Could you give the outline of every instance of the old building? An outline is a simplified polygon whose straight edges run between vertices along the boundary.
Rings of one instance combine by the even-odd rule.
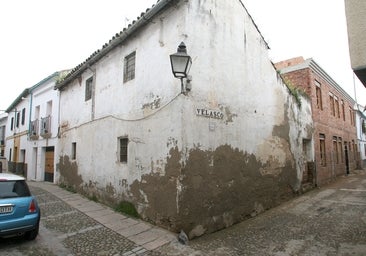
[[[366,48],[365,50],[366,42],[366,24],[365,20],[366,14],[366,1],[358,0],[345,0],[345,7],[347,22],[349,45],[350,56],[352,69],[364,86],[366,86]]]
[[[60,128],[56,177],[58,182],[111,205],[124,201],[132,202],[142,218],[174,231],[184,230],[190,238],[227,227],[249,216],[253,216],[286,200],[300,190],[306,163],[313,162],[313,152],[311,107],[309,97],[292,92],[283,82],[268,57],[268,46],[241,1],[198,1],[160,0],[125,29],[114,36],[110,41],[75,68],[56,87],[60,92]],[[192,58],[191,75],[183,84],[172,75],[169,57],[183,40],[186,44],[188,53]]]
[[[7,119],[7,113],[1,113],[0,116],[0,156],[4,156],[5,152],[5,135]]]
[[[9,171],[24,175],[28,179],[39,181],[54,181],[55,159],[55,154],[54,154],[58,139],[59,117],[59,92],[53,89],[57,80],[64,71],[52,74],[33,86],[24,90],[11,105],[6,111],[8,114],[5,136],[6,146],[6,156],[9,161]]]
[[[5,140],[6,148],[5,157],[7,158],[9,163],[8,167],[8,171],[12,172],[26,176],[27,172],[26,153],[28,145],[28,137],[29,115],[30,108],[29,107],[29,90],[25,89],[13,102],[7,109],[8,116],[5,133]]]
[[[343,175],[356,168],[359,160],[358,144],[356,130],[356,124],[354,107],[356,102],[312,59],[304,59],[299,57],[277,63],[276,67],[287,82],[296,87],[301,88],[304,92],[310,96],[312,103],[312,112],[314,125],[315,167],[315,185],[321,185],[330,181],[339,175]]]
[[[57,80],[65,71],[61,72],[55,72],[38,83],[28,89],[29,93],[30,107],[30,119],[28,137],[28,153],[26,157],[26,161],[28,166],[28,179],[39,181],[45,181],[54,182],[54,170],[56,169],[55,152],[57,146],[59,122],[59,92],[53,89]]]

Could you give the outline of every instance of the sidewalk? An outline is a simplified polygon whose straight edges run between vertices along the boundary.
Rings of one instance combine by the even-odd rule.
[[[88,199],[76,193],[72,193],[61,188],[55,184],[42,182],[35,182],[31,181],[28,182],[30,186],[37,187],[49,192],[63,201],[106,227],[121,235],[127,239],[140,246],[146,250],[151,251],[155,250],[164,245],[171,243],[177,243],[177,235],[168,231],[157,227],[138,219],[130,218],[117,212],[106,206]]]

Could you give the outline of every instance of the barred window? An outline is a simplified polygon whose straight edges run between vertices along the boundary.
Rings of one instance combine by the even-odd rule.
[[[93,77],[90,77],[90,78],[86,80],[85,87],[85,101],[87,101],[91,99],[92,97],[92,91]]]
[[[120,159],[119,159],[121,163],[127,163],[128,157],[128,138],[126,137],[121,137],[123,138],[119,138],[119,145]]]
[[[135,77],[135,66],[136,52],[134,52],[125,57],[124,62],[124,80],[123,78],[124,83],[128,81],[133,80]]]

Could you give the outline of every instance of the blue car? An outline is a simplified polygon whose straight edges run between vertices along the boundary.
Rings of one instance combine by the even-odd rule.
[[[26,239],[33,240],[37,237],[39,229],[40,219],[40,209],[34,196],[32,196],[24,177],[8,173],[0,173],[0,237],[7,237],[24,235]]]

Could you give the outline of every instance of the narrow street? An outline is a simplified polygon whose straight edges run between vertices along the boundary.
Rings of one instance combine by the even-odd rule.
[[[298,255],[366,255],[366,171],[358,171],[348,176],[338,178],[335,182],[302,195],[289,202],[230,228],[190,241],[188,246],[181,245],[177,242],[175,234],[159,229],[141,221],[125,217],[99,204],[50,184],[29,182],[31,189],[38,199],[42,210],[42,218],[39,237],[34,241],[25,241],[21,239],[0,239],[0,255],[139,255],[189,255],[193,256],[204,255],[218,256],[223,255],[273,255],[277,256]]]
[[[366,171],[359,171],[346,177],[340,177],[332,184],[316,189],[280,206],[225,230],[205,236],[190,242],[190,247],[203,253],[197,255],[272,255],[278,256],[297,255],[309,256],[320,255],[366,255]],[[174,250],[166,247],[166,254],[173,255]]]

